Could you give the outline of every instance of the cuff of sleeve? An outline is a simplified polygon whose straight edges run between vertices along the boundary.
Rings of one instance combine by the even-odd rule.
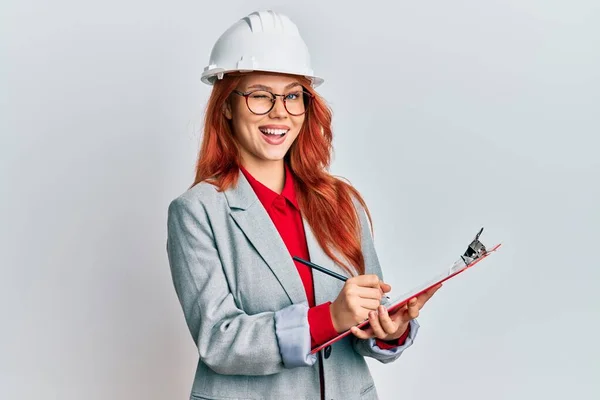
[[[314,307],[311,307],[308,311],[308,322],[310,330],[311,342],[311,349],[337,336],[338,334],[333,325],[330,309],[331,302],[327,302]]]
[[[392,349],[399,346],[404,345],[405,341],[409,335],[410,331],[410,322],[408,326],[402,336],[394,340],[386,340],[376,339],[375,342],[378,347],[382,349]]]
[[[373,352],[383,355],[388,355],[392,356],[402,352],[407,348],[411,346],[417,334],[419,327],[419,323],[414,319],[410,321],[408,331],[409,331],[408,335],[402,345],[386,349],[379,347],[375,339],[373,338],[368,339],[369,343],[368,344]]]
[[[311,347],[311,339],[307,315],[308,309],[307,301],[299,304],[294,304],[278,311],[274,313],[275,331],[284,367],[291,368],[306,366],[311,366],[316,362],[317,354],[310,354]]]

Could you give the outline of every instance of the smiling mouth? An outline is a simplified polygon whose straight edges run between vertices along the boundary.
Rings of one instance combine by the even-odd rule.
[[[282,137],[290,130],[286,129],[273,129],[263,128],[259,128],[260,131],[264,134],[273,137]]]

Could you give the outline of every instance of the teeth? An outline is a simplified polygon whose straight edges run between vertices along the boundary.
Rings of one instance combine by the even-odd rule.
[[[281,136],[287,132],[287,130],[283,129],[268,129],[260,128],[261,132],[272,135],[276,135]]]

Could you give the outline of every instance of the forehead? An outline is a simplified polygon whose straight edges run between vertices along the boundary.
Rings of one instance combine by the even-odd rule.
[[[272,89],[276,91],[285,89],[289,86],[295,83],[301,84],[301,78],[293,75],[261,72],[251,72],[245,74],[240,82],[240,84],[244,89],[254,85],[261,85]]]

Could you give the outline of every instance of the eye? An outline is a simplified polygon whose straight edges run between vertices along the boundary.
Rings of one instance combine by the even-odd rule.
[[[267,99],[272,100],[272,95],[271,97],[270,93],[263,91],[257,91],[250,94],[250,97],[256,99]]]
[[[299,99],[302,95],[302,92],[294,92],[287,94],[285,98],[287,100],[295,100]]]

